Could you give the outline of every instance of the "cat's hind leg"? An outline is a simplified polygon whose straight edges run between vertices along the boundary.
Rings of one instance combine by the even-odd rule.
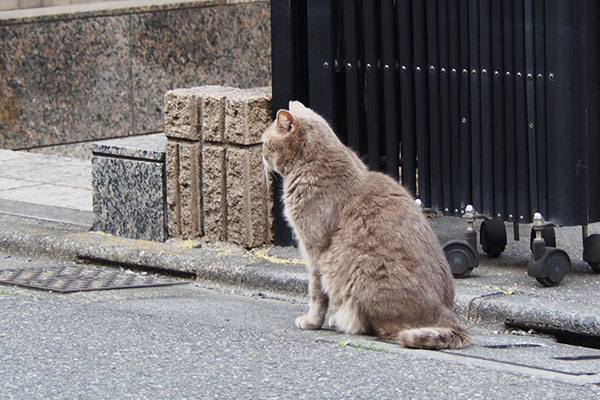
[[[360,312],[348,302],[343,304],[329,320],[329,325],[338,331],[353,334],[361,334],[370,332],[371,328],[369,323],[364,316]]]

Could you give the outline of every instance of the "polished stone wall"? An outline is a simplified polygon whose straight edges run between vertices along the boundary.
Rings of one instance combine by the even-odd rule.
[[[175,1],[131,1],[129,6],[109,6],[95,11],[83,6],[60,7],[61,14],[52,14],[51,10],[42,15],[21,14],[14,12],[0,12],[0,148],[23,149],[142,134],[162,131],[163,93],[177,87],[192,87],[213,84],[246,87],[270,85],[270,9],[268,1]]]

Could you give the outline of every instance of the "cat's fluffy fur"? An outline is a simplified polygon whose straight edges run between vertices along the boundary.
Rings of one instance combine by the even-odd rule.
[[[302,329],[319,329],[323,324],[329,306],[336,310],[328,323],[340,331],[356,334],[373,333],[385,340],[396,341],[407,347],[433,349],[465,347],[472,342],[470,335],[459,323],[453,310],[454,289],[453,278],[439,243],[422,212],[406,189],[391,178],[381,173],[369,171],[356,154],[340,142],[324,119],[298,102],[290,102],[290,110],[280,110],[274,122],[263,134],[263,159],[266,167],[281,174],[283,178],[285,214],[298,239],[301,251],[308,263],[310,275],[309,284],[310,306],[308,314],[298,317],[295,324]]]

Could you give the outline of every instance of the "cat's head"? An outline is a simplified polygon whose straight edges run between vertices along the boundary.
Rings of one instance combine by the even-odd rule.
[[[262,153],[264,166],[283,175],[291,168],[314,157],[318,153],[327,152],[328,144],[339,141],[327,123],[321,116],[297,101],[290,101],[288,110],[281,109],[277,113],[275,120],[265,131],[262,136]]]

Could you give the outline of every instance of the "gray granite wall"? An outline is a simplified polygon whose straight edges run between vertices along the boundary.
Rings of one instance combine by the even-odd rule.
[[[177,87],[192,87],[211,84],[236,86],[243,88],[270,85],[270,7],[268,1],[212,0],[178,2],[136,1],[134,7],[108,7],[95,11],[75,5],[72,11],[54,15],[50,12],[39,16],[0,12],[0,148],[21,149],[142,134],[162,131],[163,93]]]

